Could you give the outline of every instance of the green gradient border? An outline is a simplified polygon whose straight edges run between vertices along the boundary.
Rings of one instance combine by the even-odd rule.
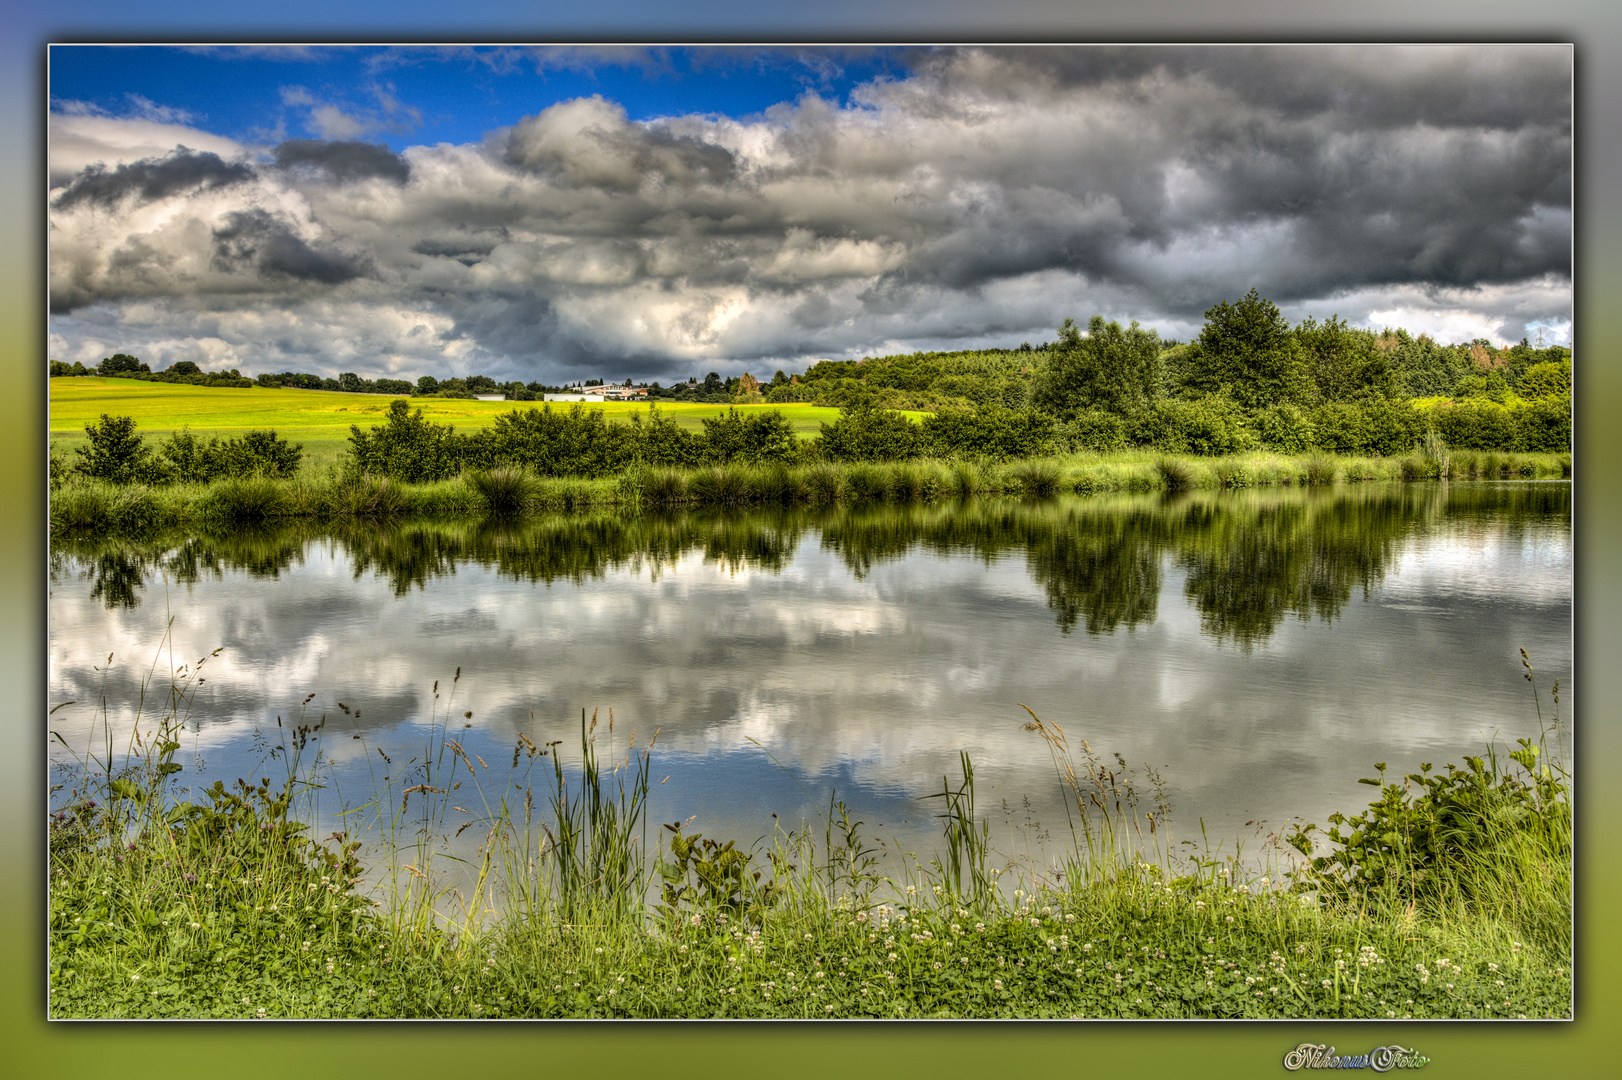
[[[644,5],[648,22],[604,27],[601,15],[568,36],[599,41],[616,37],[804,39],[1162,39],[1168,26],[1195,38],[1574,40],[1579,46],[1579,375],[1578,559],[1579,947],[1577,1022],[1566,1024],[1418,1023],[1088,1024],[744,1025],[739,1024],[353,1025],[45,1024],[43,1006],[41,838],[44,636],[42,181],[40,159],[45,41],[196,36],[204,25],[215,39],[405,37],[373,21],[336,35],[312,28],[335,25],[333,11],[305,0],[234,10],[229,23],[190,0],[144,5],[65,0],[38,11],[0,11],[0,73],[9,106],[0,115],[0,251],[0,369],[12,373],[13,392],[0,400],[0,501],[1,665],[12,694],[0,763],[0,805],[12,827],[0,832],[0,864],[13,869],[0,886],[0,1012],[9,1038],[4,1059],[12,1076],[154,1078],[197,1070],[246,1077],[297,1071],[305,1076],[444,1075],[473,1071],[523,1077],[600,1070],[654,1076],[739,1073],[994,1077],[1009,1073],[1208,1077],[1282,1074],[1281,1056],[1300,1041],[1331,1042],[1348,1053],[1398,1041],[1431,1058],[1424,1075],[1493,1077],[1557,1071],[1586,1077],[1614,1070],[1622,1039],[1611,1026],[1621,1014],[1617,975],[1622,939],[1609,898],[1622,895],[1622,712],[1615,703],[1622,667],[1611,662],[1622,617],[1622,570],[1614,538],[1622,535],[1622,503],[1606,470],[1622,458],[1622,319],[1622,202],[1613,146],[1622,146],[1622,107],[1609,66],[1622,67],[1622,36],[1607,4],[1544,2],[1528,17],[1525,5],[1379,0],[1360,5],[1362,25],[1321,21],[1284,0],[1108,3],[1103,18],[1042,0],[1000,6],[833,3],[821,9],[834,25],[773,24],[753,5],[717,2],[674,17],[667,8]],[[416,21],[415,37],[483,40],[542,25],[534,3],[471,0],[448,14],[410,3],[370,10]]]

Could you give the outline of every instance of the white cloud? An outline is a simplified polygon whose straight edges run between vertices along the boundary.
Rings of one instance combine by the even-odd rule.
[[[106,313],[134,300],[164,306],[168,323],[157,343],[195,333],[227,340],[254,369],[298,366],[376,374],[413,361],[443,373],[447,361],[420,350],[389,312],[430,311],[443,324],[432,340],[467,361],[555,379],[611,361],[638,375],[815,355],[865,355],[882,345],[957,347],[1044,339],[1064,316],[1139,319],[1179,338],[1197,331],[1204,308],[1257,287],[1292,316],[1336,312],[1358,323],[1394,322],[1438,336],[1517,341],[1528,324],[1555,327],[1570,319],[1570,53],[1484,47],[1464,50],[949,50],[925,55],[911,75],[863,86],[847,108],[809,95],[747,121],[700,115],[633,123],[618,104],[594,96],[556,104],[473,145],[420,146],[343,168],[258,166],[247,181],[218,167],[190,187],[176,158],[161,188],[113,179],[52,211],[52,295],[64,341],[82,331],[105,341]],[[180,144],[243,162],[253,150],[179,125],[66,111],[52,115],[52,168],[65,179],[88,165],[161,157]],[[284,86],[281,100],[323,138],[343,140],[412,127],[421,119],[380,82],[365,103],[322,100],[304,86]],[[281,336],[230,336],[273,309],[288,322]]]

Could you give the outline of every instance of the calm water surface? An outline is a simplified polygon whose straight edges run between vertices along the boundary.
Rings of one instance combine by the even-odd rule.
[[[1392,486],[747,513],[420,524],[394,528],[166,537],[146,542],[58,541],[51,552],[49,684],[50,730],[83,747],[103,712],[116,732],[132,723],[143,679],[217,650],[193,699],[181,759],[192,778],[277,775],[260,736],[298,715],[329,718],[322,746],[333,761],[324,809],[365,802],[382,772],[377,747],[396,758],[420,750],[430,718],[455,715],[453,734],[500,773],[509,765],[516,733],[577,746],[581,711],[614,710],[614,744],[657,736],[652,821],[688,820],[708,835],[751,841],[773,827],[817,821],[834,791],[875,834],[926,856],[935,846],[937,800],[923,802],[968,750],[1000,850],[1015,855],[1065,818],[1047,745],[1026,730],[1022,703],[1101,754],[1163,778],[1176,836],[1234,840],[1366,804],[1375,760],[1401,771],[1479,751],[1486,737],[1536,735],[1537,720],[1518,650],[1531,653],[1544,692],[1557,676],[1570,715],[1572,572],[1569,486],[1558,483]]]

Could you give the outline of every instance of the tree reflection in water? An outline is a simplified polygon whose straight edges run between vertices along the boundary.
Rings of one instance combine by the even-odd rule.
[[[1268,640],[1287,616],[1333,621],[1353,595],[1379,584],[1406,537],[1458,522],[1491,523],[1511,531],[1570,517],[1569,484],[1368,485],[1024,501],[1000,499],[914,505],[557,516],[477,521],[420,520],[388,526],[359,522],[334,529],[309,526],[158,537],[142,541],[77,538],[52,542],[51,581],[84,580],[109,609],[134,608],[157,578],[188,585],[233,571],[271,580],[302,561],[313,544],[347,556],[356,579],[369,574],[385,576],[398,597],[470,564],[521,581],[582,583],[627,570],[654,576],[692,552],[725,569],[781,573],[810,532],[860,580],[877,566],[918,551],[993,561],[1021,555],[1064,634],[1081,625],[1092,635],[1154,624],[1168,561],[1184,570],[1184,593],[1199,613],[1202,632],[1247,651]]]

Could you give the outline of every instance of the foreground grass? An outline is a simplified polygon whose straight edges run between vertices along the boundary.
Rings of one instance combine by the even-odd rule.
[[[281,520],[329,521],[442,516],[478,518],[608,509],[636,511],[642,508],[837,504],[869,502],[902,504],[991,495],[1046,497],[1069,493],[1091,494],[1438,479],[1437,469],[1423,458],[1292,457],[1262,452],[1222,458],[1170,457],[1143,451],[1103,455],[1086,454],[1019,462],[932,460],[862,464],[821,463],[794,467],[735,465],[686,470],[634,468],[608,479],[536,478],[521,470],[498,469],[428,484],[406,484],[348,474],[336,467],[290,480],[250,478],[152,488],[70,478],[54,487],[49,521],[53,535],[105,531],[146,535],[162,529],[231,526]],[[1570,455],[1456,452],[1449,473],[1458,478],[1546,478],[1570,476]]]
[[[1154,844],[1165,835],[1163,813],[1144,811],[1130,777],[1068,750],[1061,731],[1032,717],[1075,801],[1069,850],[1045,865],[1002,859],[973,807],[973,766],[943,791],[941,852],[881,876],[859,825],[833,805],[820,836],[778,831],[755,850],[672,832],[667,850],[643,853],[638,841],[649,751],[632,748],[621,762],[598,765],[592,723],[571,763],[519,736],[512,762],[552,772],[540,791],[467,756],[451,737],[451,707],[417,769],[382,786],[368,805],[381,832],[394,837],[370,874],[357,861],[359,842],[340,832],[317,844],[296,811],[317,780],[297,769],[319,743],[320,727],[277,728],[289,782],[219,786],[180,799],[173,710],[116,771],[87,754],[73,791],[58,793],[50,831],[50,1010],[53,1017],[733,1017],[774,1018],[1055,1017],[1555,1018],[1571,1016],[1569,811],[1562,786],[1543,768],[1546,829],[1506,828],[1485,801],[1475,826],[1489,841],[1459,855],[1468,873],[1436,861],[1374,889],[1338,889],[1297,866],[1292,890],[1233,859],[1174,854]],[[455,821],[474,822],[487,835],[454,887],[437,867]],[[1494,758],[1468,767],[1482,790],[1524,795],[1529,787]],[[1517,760],[1542,769],[1527,743]]]

